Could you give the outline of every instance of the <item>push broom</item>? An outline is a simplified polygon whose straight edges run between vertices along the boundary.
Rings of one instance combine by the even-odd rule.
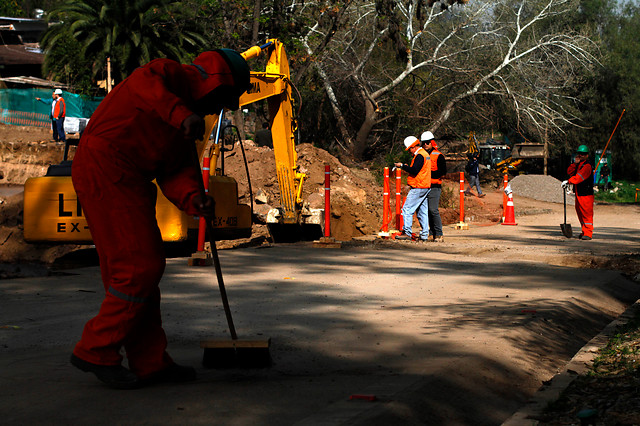
[[[265,368],[271,366],[270,345],[270,339],[258,340],[240,340],[237,336],[225,288],[220,262],[213,234],[213,228],[210,220],[205,220],[208,239],[210,243],[214,267],[231,339],[221,340],[204,340],[200,342],[200,347],[204,348],[203,363],[204,368]],[[197,152],[193,143],[193,151],[194,165],[201,174]],[[203,201],[206,194],[204,184],[201,180],[200,190]],[[223,113],[221,112],[218,123],[218,137]]]
[[[204,348],[203,365],[206,368],[265,368],[271,366],[270,345],[270,339],[260,340],[240,340],[237,335],[227,297],[215,241],[212,236],[212,227],[209,221],[207,221],[207,229],[208,237],[211,247],[213,261],[223,306],[225,313],[231,340],[205,340],[200,342],[200,346]]]

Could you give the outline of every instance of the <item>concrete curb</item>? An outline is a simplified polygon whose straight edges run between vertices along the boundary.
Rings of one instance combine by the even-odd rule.
[[[549,404],[558,400],[562,392],[580,375],[586,373],[597,355],[598,350],[606,346],[618,327],[627,323],[640,308],[640,298],[628,308],[617,318],[607,325],[604,329],[577,352],[560,373],[556,374],[550,381],[543,384],[523,407],[504,422],[501,426],[534,426],[540,424],[535,418],[541,415]]]

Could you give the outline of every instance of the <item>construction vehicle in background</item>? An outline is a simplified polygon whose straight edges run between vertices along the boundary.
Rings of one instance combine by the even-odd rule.
[[[263,100],[267,102],[280,195],[280,206],[271,210],[267,218],[267,224],[275,241],[288,241],[322,236],[322,209],[309,209],[302,197],[302,188],[306,175],[299,172],[297,164],[296,141],[297,122],[294,112],[288,60],[282,43],[274,38],[261,46],[255,46],[241,54],[248,60],[265,53],[267,57],[266,71],[251,72],[251,87],[240,99],[240,107]],[[67,160],[68,145],[66,145],[63,163],[50,166],[45,176],[27,179],[24,189],[24,237],[27,242],[38,243],[66,243],[89,244],[93,241],[71,180],[71,161]],[[224,136],[233,126],[222,126],[223,113],[205,117],[206,129],[204,138],[195,142],[201,165],[205,156],[210,158],[209,194],[215,199],[216,215],[213,221],[213,240],[227,240],[250,237],[252,225],[252,206],[238,203],[238,187],[236,178],[224,175],[224,153],[230,149],[224,146]],[[155,213],[164,242],[189,243],[196,242],[198,232],[198,218],[187,215],[172,204],[159,190]],[[250,184],[247,167],[247,178]]]
[[[531,170],[537,167],[534,160],[544,159],[544,144],[527,142],[523,143],[515,143],[511,145],[494,139],[493,136],[487,138],[485,143],[479,143],[473,130],[468,137],[468,154],[478,153],[479,164],[490,170],[496,170],[503,174],[518,174],[526,170]]]

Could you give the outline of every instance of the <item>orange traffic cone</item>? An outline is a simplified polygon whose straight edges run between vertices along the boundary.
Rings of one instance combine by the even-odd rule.
[[[504,217],[505,217],[504,221],[501,225],[518,225],[515,221],[515,216],[513,199],[512,192],[508,192],[508,198]]]

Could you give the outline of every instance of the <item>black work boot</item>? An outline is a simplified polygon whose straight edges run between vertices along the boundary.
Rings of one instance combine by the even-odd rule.
[[[134,389],[140,387],[140,381],[136,375],[121,365],[110,365],[112,366],[94,364],[84,360],[72,354],[70,360],[72,365],[85,372],[90,372],[95,374],[97,378],[108,386],[117,389]]]

